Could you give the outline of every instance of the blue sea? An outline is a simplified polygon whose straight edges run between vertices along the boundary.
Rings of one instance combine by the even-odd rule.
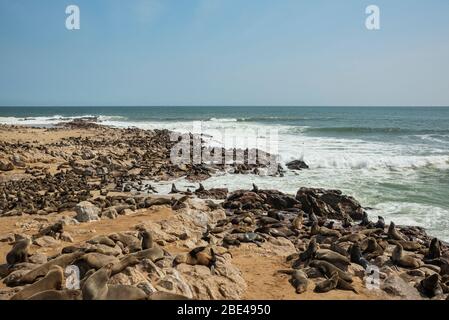
[[[374,219],[380,215],[399,224],[419,225],[427,228],[429,233],[449,242],[449,108],[429,108],[333,107],[59,107],[30,107],[12,108],[0,107],[0,123],[42,126],[49,126],[78,117],[95,116],[104,124],[119,127],[137,127],[147,129],[168,129],[181,132],[196,131],[200,123],[202,133],[211,135],[207,143],[220,144],[224,143],[223,133],[238,146],[257,146],[263,139],[267,140],[267,133],[276,132],[276,151],[282,164],[294,159],[303,159],[311,169],[298,172],[288,171],[283,177],[230,175],[226,174],[211,178],[203,184],[207,187],[227,187],[232,190],[250,187],[253,182],[262,188],[273,188],[294,194],[300,186],[307,186],[340,189],[361,201],[362,205],[369,207],[370,216]],[[158,185],[160,192],[168,192],[169,183],[163,183]],[[178,187],[185,187],[192,184],[181,179],[177,183]]]

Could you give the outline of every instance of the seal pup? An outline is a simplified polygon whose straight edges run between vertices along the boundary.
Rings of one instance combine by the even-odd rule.
[[[299,294],[303,293],[308,290],[307,289],[309,285],[310,282],[305,272],[301,270],[280,270],[279,273],[283,273],[286,274],[291,275],[291,279],[289,281],[295,289],[296,293]]]
[[[15,243],[13,247],[10,251],[6,256],[6,258],[7,264],[12,265],[19,263],[28,262],[28,251],[31,244],[31,240],[29,239],[21,239]]]
[[[48,290],[36,294],[29,298],[28,300],[54,300],[52,301],[61,300],[82,300],[82,294],[80,290]]]
[[[400,231],[397,230],[395,225],[393,221],[392,221],[389,226],[388,233],[389,238],[393,239],[394,240],[399,240],[406,241],[405,237],[398,232]]]
[[[403,253],[403,249],[401,245],[397,244],[392,253],[391,259],[395,264],[405,268],[419,268],[423,263],[419,260],[415,258],[410,255],[407,255]]]
[[[58,266],[52,266],[50,270],[46,276],[40,280],[32,284],[27,286],[12,297],[11,296],[11,300],[23,300],[27,299],[40,292],[50,290],[58,290],[62,289],[64,278],[64,272],[62,268]]]
[[[209,267],[213,273],[216,266],[216,260],[217,262],[216,256],[214,250],[210,247],[197,247],[192,250],[186,254],[181,254],[176,256],[173,262],[174,267],[179,264],[184,263],[191,265],[203,265]]]
[[[338,284],[339,277],[337,272],[333,272],[330,278],[321,282],[317,283],[315,287],[314,291],[318,293],[325,293],[330,291],[336,288]]]
[[[292,227],[296,230],[298,231],[301,230],[303,223],[303,215],[300,211],[297,216],[293,219],[292,223]]]

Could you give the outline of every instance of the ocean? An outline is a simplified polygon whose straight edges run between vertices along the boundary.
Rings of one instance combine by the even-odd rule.
[[[168,129],[181,132],[193,131],[200,120],[202,132],[211,136],[207,143],[220,145],[221,139],[216,134],[233,132],[233,140],[238,147],[251,146],[266,138],[267,132],[277,132],[277,153],[282,164],[294,159],[303,159],[311,168],[298,172],[287,171],[284,177],[244,175],[220,175],[204,182],[205,187],[227,187],[231,190],[249,188],[253,182],[261,188],[277,189],[293,194],[302,186],[339,189],[359,200],[368,209],[371,219],[376,220],[381,215],[397,224],[415,225],[425,227],[429,233],[449,242],[449,108],[326,107],[59,107],[0,107],[0,123],[42,126],[49,126],[78,117],[96,116],[103,124],[120,127],[137,127],[147,129]],[[157,188],[162,192],[168,192],[171,183],[158,183]],[[181,179],[176,182],[179,189],[193,184]]]

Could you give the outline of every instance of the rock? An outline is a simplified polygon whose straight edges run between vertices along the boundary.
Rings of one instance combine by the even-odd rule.
[[[300,188],[296,195],[296,199],[301,202],[303,210],[308,213],[314,212],[316,215],[334,219],[342,220],[348,216],[355,220],[361,220],[364,214],[364,211],[360,204],[352,197],[344,195],[338,190],[331,190],[308,188]]]
[[[142,290],[148,295],[153,294],[151,293],[157,292],[157,291],[151,283],[147,281],[146,281],[138,284],[137,287]]]
[[[75,206],[75,210],[77,214],[75,217],[76,220],[80,222],[88,222],[100,220],[99,216],[100,212],[100,209],[98,208],[90,202],[88,201],[83,201]]]
[[[44,254],[39,253],[35,253],[29,257],[29,262],[36,264],[43,264],[47,262],[48,260],[46,255]]]
[[[34,240],[34,244],[35,244],[41,247],[54,247],[59,245],[60,243],[60,241],[53,238],[53,237],[48,236],[44,236]]]
[[[22,156],[15,154],[11,157],[11,161],[13,165],[17,167],[24,168],[26,165],[24,160]]]
[[[95,158],[95,154],[90,150],[84,149],[81,153],[81,158],[84,160],[91,160]]]
[[[115,208],[111,207],[103,211],[101,215],[102,218],[116,219],[118,216],[118,214]]]
[[[399,297],[410,300],[418,300],[422,299],[422,298],[417,289],[412,286],[400,277],[396,275],[392,275],[382,282],[381,289],[391,295]]]
[[[360,265],[353,263],[352,262],[350,266],[348,266],[348,272],[362,279],[364,278],[365,274],[365,269]]]
[[[0,160],[0,171],[12,171],[14,168],[13,164],[9,162],[4,160]]]
[[[296,170],[309,169],[309,167],[304,161],[300,160],[294,160],[286,164],[287,168],[291,170]]]
[[[125,270],[111,277],[109,282],[110,284],[131,285],[136,285],[143,282],[148,282],[148,281],[144,274],[139,271],[138,271],[136,267],[127,267]]]
[[[194,299],[241,299],[247,288],[247,285],[241,274],[240,270],[226,261],[222,261],[220,259],[215,270],[215,274],[212,274],[210,269],[205,266],[197,265],[193,266],[185,264],[181,264],[177,266],[177,269],[185,280],[186,284],[188,284],[192,291]]]

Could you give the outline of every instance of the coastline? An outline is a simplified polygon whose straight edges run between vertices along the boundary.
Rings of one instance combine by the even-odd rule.
[[[1,213],[0,265],[6,262],[5,257],[13,242],[33,235],[30,253],[41,258],[7,271],[0,288],[0,298],[8,298],[19,291],[17,287],[5,285],[5,277],[12,284],[29,272],[43,264],[43,253],[46,259],[60,253],[63,248],[69,247],[75,252],[80,249],[121,258],[130,253],[125,241],[116,241],[115,246],[90,248],[85,242],[95,237],[126,232],[136,239],[140,230],[150,230],[157,245],[170,252],[151,264],[148,260],[128,267],[114,276],[112,283],[140,287],[149,295],[155,292],[170,292],[197,299],[412,299],[430,298],[414,287],[434,274],[440,274],[437,283],[442,292],[434,296],[440,299],[446,299],[447,265],[440,261],[429,264],[430,260],[447,258],[449,248],[442,242],[438,257],[429,257],[430,238],[423,229],[398,225],[392,235],[387,226],[379,228],[376,222],[366,221],[363,208],[356,200],[337,192],[326,190],[298,189],[298,193],[289,195],[273,190],[248,190],[231,192],[221,189],[203,190],[197,183],[227,168],[248,175],[257,173],[258,166],[237,168],[177,167],[169,164],[167,153],[172,145],[167,138],[169,132],[111,128],[88,122],[76,122],[61,128],[36,128],[0,125],[2,171],[0,182],[4,186]],[[313,260],[336,261],[343,264],[344,277],[349,275],[356,292],[332,288],[328,293],[313,293],[315,285],[333,277],[333,273],[310,265]],[[372,258],[369,262],[378,267],[381,284],[379,289],[367,290],[365,269],[345,255],[355,242],[359,242],[364,255]],[[143,182],[150,180],[172,180],[184,176],[191,178],[193,188],[169,195],[158,195],[151,186]],[[218,255],[214,274],[208,265],[197,261],[179,264],[173,267],[173,258],[196,248],[213,247],[215,253],[205,252],[206,259]],[[295,262],[307,275],[309,285],[305,293],[296,294],[295,289],[289,282],[292,276],[276,273],[280,270],[291,269]],[[85,222],[74,222],[78,204],[89,200],[98,210],[99,221]],[[390,259],[399,243],[412,261],[422,265],[410,268]],[[313,258],[305,259],[298,256],[308,250],[312,238],[316,239],[320,248],[313,251]],[[64,217],[64,230],[42,232],[60,221]],[[336,248],[331,245],[343,237],[351,238]],[[352,241],[351,235],[358,235],[357,241]],[[124,249],[116,242],[125,243]]]

